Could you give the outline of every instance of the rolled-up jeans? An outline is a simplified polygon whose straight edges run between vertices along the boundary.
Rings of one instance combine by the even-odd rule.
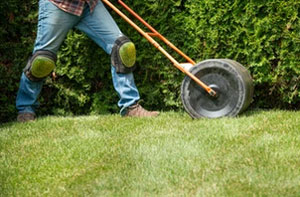
[[[50,51],[56,54],[61,44],[65,38],[69,30],[73,28],[73,27],[85,33],[102,48],[107,54],[111,54],[112,48],[116,40],[123,35],[116,23],[100,0],[92,13],[87,3],[81,16],[72,15],[58,8],[48,0],[39,0],[39,7],[38,30],[33,52],[34,53],[39,50],[45,50]],[[110,64],[113,83],[113,85],[118,94],[120,99],[118,103],[121,115],[124,115],[127,107],[137,102],[140,98],[139,93],[135,84],[133,75],[132,73],[122,74],[117,73],[114,66]],[[39,106],[38,97],[41,91],[44,81],[34,82],[28,79],[24,73],[21,75],[19,90],[17,94],[16,106],[19,113],[35,113],[37,107]]]

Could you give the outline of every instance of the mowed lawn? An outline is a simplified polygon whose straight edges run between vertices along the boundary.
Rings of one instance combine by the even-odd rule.
[[[275,111],[251,110],[236,118],[206,119],[193,120],[186,113],[174,112],[164,112],[157,118],[122,118],[118,115],[109,115],[70,117],[42,117],[35,122],[22,124],[14,122],[5,124],[0,126],[0,196],[300,196],[300,112],[284,111]]]

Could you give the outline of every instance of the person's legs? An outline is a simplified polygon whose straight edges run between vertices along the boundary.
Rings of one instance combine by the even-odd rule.
[[[94,11],[95,12],[90,13],[88,6],[84,11],[84,13],[81,20],[75,27],[87,34],[87,35],[101,47],[105,50],[107,54],[111,54],[115,41],[123,35],[116,23],[100,0]],[[132,73],[122,74],[117,73],[115,67],[111,64],[111,70],[113,82],[114,87],[118,94],[120,98],[118,105],[121,109],[121,115],[125,115],[126,111],[125,109],[130,106],[136,103],[140,98],[138,90],[134,82],[134,78]]]
[[[39,9],[38,30],[33,52],[33,54],[37,51],[43,50],[44,51],[48,51],[54,54],[56,54],[60,46],[68,32],[79,20],[80,18],[76,16],[67,13],[54,6],[50,1],[46,0],[39,0]],[[17,94],[16,105],[19,114],[26,114],[28,113],[35,114],[35,111],[39,104],[37,100],[42,88],[44,80],[33,81],[26,76],[23,71],[20,82],[19,90]]]

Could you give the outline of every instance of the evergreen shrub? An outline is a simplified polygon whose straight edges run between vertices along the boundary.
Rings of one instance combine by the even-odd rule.
[[[300,22],[299,17],[300,5],[299,1],[293,0],[284,1],[280,0],[257,1],[225,0],[221,1],[213,0],[139,0],[137,1],[123,1],[129,5],[162,34],[197,62],[207,59],[218,58],[227,58],[236,60],[249,69],[254,80],[255,92],[253,107],[270,108],[300,109]],[[118,97],[113,88],[110,71],[110,59],[108,55],[88,38],[76,30],[71,30],[59,51],[56,72],[57,76],[55,80],[48,78],[45,83],[40,99],[41,105],[38,115],[54,114],[58,115],[118,113],[117,101]],[[16,119],[15,100],[21,73],[32,50],[36,33],[38,2],[34,0],[19,1],[15,0],[9,0],[0,2],[0,20],[1,24],[0,33],[1,42],[0,47],[0,103],[0,123]],[[120,28],[135,43],[138,51],[137,63],[138,67],[134,73],[135,79],[146,108],[164,110],[182,110],[182,105],[180,99],[180,86],[184,75],[172,66],[170,62],[132,28],[110,9]],[[185,61],[169,49],[168,50],[180,63]],[[116,6],[118,1],[112,1]]]

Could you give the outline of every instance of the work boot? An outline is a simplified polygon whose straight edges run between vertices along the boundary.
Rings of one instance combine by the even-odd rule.
[[[127,108],[127,114],[126,112],[125,117],[155,117],[159,115],[159,112],[157,111],[148,111],[145,109],[139,104],[135,104]]]
[[[19,113],[17,117],[17,121],[20,122],[24,123],[25,122],[34,121],[35,119],[36,118],[34,113]]]

